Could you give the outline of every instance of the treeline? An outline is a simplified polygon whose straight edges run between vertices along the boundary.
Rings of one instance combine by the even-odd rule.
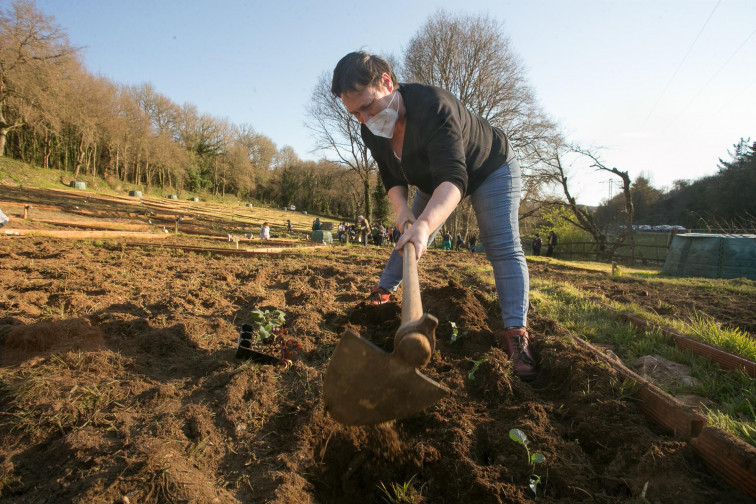
[[[38,166],[63,170],[75,177],[93,175],[150,188],[155,187],[177,193],[205,191],[222,196],[227,194],[281,206],[292,205],[315,212],[342,215],[356,215],[363,204],[360,181],[339,165],[325,160],[316,162],[300,160],[291,147],[277,148],[273,141],[247,125],[237,125],[201,112],[191,103],[177,104],[155,90],[151,84],[125,86],[91,74],[83,67],[78,50],[70,45],[64,32],[28,0],[19,0],[0,12],[0,153]]]
[[[742,138],[729,153],[732,159],[727,161],[720,159],[717,173],[697,180],[677,180],[669,191],[663,191],[653,187],[647,177],[637,177],[631,187],[636,223],[654,225],[680,225],[692,229],[721,229],[732,230],[756,228],[756,174],[756,143]],[[605,225],[622,225],[620,210],[624,204],[621,194],[596,209],[597,218]]]

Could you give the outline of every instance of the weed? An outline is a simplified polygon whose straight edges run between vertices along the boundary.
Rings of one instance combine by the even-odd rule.
[[[190,449],[188,454],[189,458],[194,458],[196,454],[197,460],[201,460],[208,445],[209,441],[209,436],[204,438]]]
[[[624,378],[620,381],[617,377],[610,377],[610,385],[618,400],[622,400],[635,399],[634,395],[637,389],[637,382],[629,378]]]
[[[525,447],[528,461],[531,471],[529,486],[536,497],[537,495],[537,487],[540,482],[540,476],[535,473],[535,465],[545,461],[545,455],[538,453],[531,453],[528,447],[528,442],[527,437],[523,431],[519,429],[510,429],[509,434],[510,439]]]
[[[484,359],[476,360],[470,360],[473,364],[472,368],[468,374],[468,379],[473,380],[475,380],[475,376],[474,376],[476,372],[482,363],[487,362],[487,358],[482,358]]]
[[[396,483],[392,483],[389,489],[381,482],[379,487],[384,494],[383,501],[388,504],[417,504],[423,501],[421,493],[423,486],[418,489],[413,482],[416,475],[414,475],[407,481],[402,484]]]

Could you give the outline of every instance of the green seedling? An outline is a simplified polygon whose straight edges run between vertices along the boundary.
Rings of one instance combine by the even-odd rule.
[[[531,468],[531,472],[529,484],[530,489],[532,490],[535,496],[537,496],[537,487],[540,482],[540,476],[535,473],[535,464],[541,463],[545,461],[545,455],[538,453],[531,453],[528,447],[528,442],[527,437],[523,431],[519,429],[510,429],[509,434],[510,439],[525,447],[528,459],[528,463]]]
[[[457,340],[459,331],[458,330],[456,323],[452,321],[449,322],[452,331],[452,335],[450,341],[453,343]]]
[[[487,362],[487,359],[483,358],[484,359],[476,360],[470,360],[473,364],[472,368],[468,374],[468,379],[473,380],[475,380],[475,376],[474,376],[476,372],[482,363]]]
[[[257,341],[266,342],[272,335],[280,330],[285,323],[285,314],[280,310],[267,310],[263,311],[259,310],[252,310],[253,323],[257,326]]]

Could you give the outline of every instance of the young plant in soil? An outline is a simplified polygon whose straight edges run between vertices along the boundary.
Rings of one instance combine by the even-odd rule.
[[[540,476],[535,473],[535,465],[545,461],[545,455],[538,453],[531,453],[528,447],[528,442],[527,437],[523,431],[519,429],[510,429],[509,434],[510,439],[525,447],[529,464],[531,469],[531,473],[529,483],[529,487],[537,497],[537,487],[540,482]]]
[[[456,323],[452,321],[449,322],[449,323],[451,327],[452,333],[450,340],[453,343],[457,340],[459,331],[458,330]]]
[[[260,346],[272,346],[273,350],[261,354],[251,349],[251,341],[244,344],[240,340],[240,345],[245,347],[237,352],[237,356],[251,355],[253,359],[257,358],[261,362],[271,363],[268,358],[273,361],[279,361],[287,366],[291,365],[291,360],[302,347],[296,340],[289,338],[288,329],[284,327],[285,321],[285,313],[280,310],[252,310],[253,323],[256,327],[256,333],[254,344]],[[267,358],[265,354],[273,354]]]
[[[451,328],[452,334],[450,338],[450,343],[454,343],[467,334],[467,331],[462,331],[461,333],[456,323],[452,321],[448,321]]]
[[[473,364],[472,368],[468,374],[468,379],[471,380],[475,380],[475,376],[474,376],[476,372],[482,363],[487,362],[487,361],[486,357],[482,359],[478,360],[470,360]]]
[[[272,312],[269,310],[262,311],[258,309],[252,311],[253,322],[257,327],[257,337],[256,342],[266,343],[274,334],[279,334],[285,324],[285,313],[280,310],[273,310]]]

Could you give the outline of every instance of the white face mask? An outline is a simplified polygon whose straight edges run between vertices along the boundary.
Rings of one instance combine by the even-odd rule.
[[[392,138],[395,126],[398,119],[398,113],[399,105],[396,110],[390,108],[398,92],[395,91],[387,107],[383,110],[368,120],[365,124],[374,135],[386,138]]]

